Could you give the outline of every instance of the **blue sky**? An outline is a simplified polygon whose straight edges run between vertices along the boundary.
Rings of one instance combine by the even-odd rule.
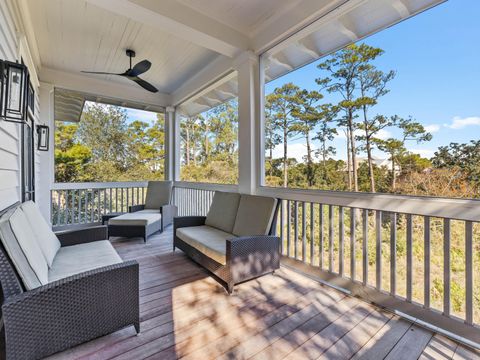
[[[478,139],[480,134],[480,93],[479,89],[480,77],[480,22],[478,18],[480,11],[480,0],[451,0],[447,2],[363,40],[367,44],[385,49],[385,54],[376,60],[375,64],[384,71],[394,70],[398,73],[389,86],[391,92],[381,99],[379,105],[371,112],[389,115],[412,116],[422,123],[433,135],[433,140],[425,144],[408,144],[409,150],[430,158],[438,147],[453,142],[465,142]],[[320,76],[321,72],[316,67],[320,60],[273,81],[266,86],[266,93],[270,92],[276,87],[288,82],[292,82],[307,89],[316,89],[315,78]],[[302,140],[293,140],[290,146],[290,155],[300,160],[306,149]],[[337,138],[334,142],[337,152],[337,158],[345,158],[345,139]],[[388,129],[384,136],[395,135],[395,129]],[[278,157],[282,155],[279,147],[274,153]],[[377,151],[376,157],[387,157]]]
[[[156,121],[157,115],[157,113],[153,112],[145,111],[137,109],[125,108],[127,112],[127,121],[130,122],[137,120],[143,121],[152,124]]]

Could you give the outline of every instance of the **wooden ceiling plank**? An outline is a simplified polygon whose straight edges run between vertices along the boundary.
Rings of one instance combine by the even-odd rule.
[[[240,51],[245,50],[249,47],[249,39],[239,32],[223,24],[173,0],[163,0],[162,2],[146,0],[86,0],[95,5],[142,23],[149,25],[186,40],[229,57],[235,57]]]

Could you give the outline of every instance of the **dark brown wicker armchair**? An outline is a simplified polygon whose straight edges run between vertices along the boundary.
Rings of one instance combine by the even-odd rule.
[[[202,216],[186,216],[174,218],[174,240],[173,249],[178,248],[185,252],[190,258],[207,269],[221,281],[230,295],[233,291],[234,285],[277,270],[280,265],[280,238],[274,235],[279,202],[275,200],[269,205],[259,211],[267,212],[268,228],[262,229],[254,224],[256,219],[251,219],[248,207],[252,205],[252,200],[268,199],[254,196],[216,192],[208,217]],[[188,234],[176,231],[183,228],[190,228],[196,230],[206,229],[205,237],[220,237],[216,246],[208,243],[198,246],[200,242],[198,238],[191,241],[187,238]],[[233,221],[225,227],[211,219],[214,215],[223,221],[230,217]],[[242,216],[246,220],[247,227],[242,230],[237,226]],[[251,235],[246,235],[249,230],[251,224]],[[239,200],[234,200],[237,195]],[[223,196],[223,201],[219,198]]]
[[[30,290],[26,289],[4,245],[0,242],[0,274],[3,326],[2,331],[2,348],[6,359],[38,359],[129,326],[133,325],[138,333],[140,329],[139,310],[139,267],[137,261],[128,261],[98,268],[48,283]],[[61,247],[65,247],[107,239],[107,229],[105,225],[86,229],[62,232],[57,234]]]

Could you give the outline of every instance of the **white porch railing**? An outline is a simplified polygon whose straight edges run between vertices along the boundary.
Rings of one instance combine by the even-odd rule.
[[[143,204],[146,192],[147,182],[112,182],[110,183],[58,183],[54,185],[51,191],[51,221],[53,226],[57,228],[74,225],[91,224],[100,223],[103,215],[118,212],[127,212],[130,205]]]
[[[143,182],[117,182],[95,183],[55,183],[51,191],[51,222],[54,227],[59,227],[77,225],[93,224],[101,222],[102,215],[113,213],[127,212],[129,206],[144,203],[148,181]],[[206,215],[210,206],[215,190],[232,191],[238,191],[238,187],[234,185],[211,184],[205,183],[175,182],[172,198],[172,202],[178,206],[178,215]]]
[[[258,190],[259,195],[271,196],[281,199],[276,231],[282,241],[283,264],[299,269],[351,294],[379,304],[418,321],[449,331],[449,335],[474,346],[480,344],[480,334],[478,327],[480,320],[480,288],[472,275],[480,270],[480,262],[474,263],[480,244],[480,201],[442,198],[316,191],[264,187]],[[189,183],[176,183],[175,200],[181,215],[206,215],[211,202],[214,190],[238,191],[237,187],[231,186],[222,189],[217,185]]]
[[[222,191],[237,192],[239,187],[235,185],[214,184],[187,182],[175,182],[173,194],[173,202],[178,208],[178,215],[181,216],[189,215],[196,216],[206,216],[213,198],[214,192],[218,190]]]
[[[260,188],[258,194],[281,199],[276,231],[282,240],[283,263],[319,277],[329,284],[355,295],[449,331],[464,341],[480,342],[480,332],[477,327],[480,321],[480,285],[474,281],[474,273],[480,272],[480,201],[468,200],[374,194],[343,193],[275,188]],[[79,223],[93,220],[98,222],[102,213],[126,211],[129,205],[143,202],[146,183],[102,183],[96,184],[61,184],[52,191],[52,208],[61,210],[52,212],[56,224]],[[178,208],[179,215],[207,215],[215,190],[238,191],[238,186],[227,185],[175,182],[172,201]]]

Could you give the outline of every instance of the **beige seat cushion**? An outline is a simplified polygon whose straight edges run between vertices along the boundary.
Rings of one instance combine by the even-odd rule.
[[[43,285],[48,283],[48,267],[47,262],[36,239],[34,232],[29,223],[26,216],[19,206],[12,215],[9,220],[11,228],[30,266],[41,284]],[[26,287],[30,289],[34,288],[36,282],[31,279],[21,277]],[[24,273],[23,269],[18,272],[20,273]]]
[[[226,265],[226,240],[236,237],[231,234],[209,226],[203,225],[205,226],[199,226],[180,228],[176,229],[176,236],[188,244],[222,265]]]
[[[278,199],[267,197],[248,195],[242,194],[233,230],[233,234],[239,236],[262,235],[266,235],[269,233]]]
[[[168,205],[170,202],[172,187],[173,186],[172,181],[149,181],[148,184],[145,203],[145,209],[160,209],[161,206]]]
[[[48,281],[51,282],[77,274],[98,268],[123,262],[109,241],[105,240],[102,241],[98,241],[70,246],[60,248],[48,273]]]
[[[205,224],[229,233],[232,233],[239,204],[240,198],[240,194],[234,193],[216,191],[213,198],[209,211],[206,218]]]
[[[154,214],[158,214],[160,213],[160,209],[143,209],[145,210],[140,210],[135,213],[142,213],[146,214],[144,213]]]
[[[161,215],[159,211],[154,212],[151,210],[143,210],[137,212],[124,214],[109,220],[109,225],[116,225],[139,226],[147,226],[152,224],[156,222],[161,222]]]
[[[29,201],[22,204],[21,207],[27,218],[32,229],[35,229],[34,234],[49,267],[51,267],[54,258],[61,246],[60,242],[52,230],[50,226],[41,214],[39,209],[35,203],[31,201]]]
[[[16,209],[11,209],[4,213],[0,219],[0,237],[3,245],[7,253],[19,275],[26,289],[30,290],[38,287],[42,285],[33,269],[30,265],[12,230],[10,223],[10,217],[12,216]]]

